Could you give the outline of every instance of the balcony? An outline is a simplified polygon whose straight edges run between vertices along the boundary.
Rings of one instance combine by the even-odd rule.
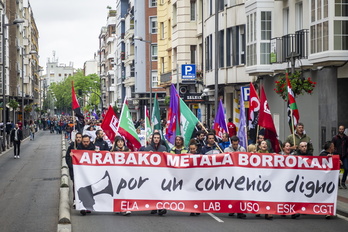
[[[296,31],[295,34],[291,34],[285,35],[281,37],[272,38],[271,41],[271,63],[283,63],[288,61],[287,57],[289,57],[291,53],[295,53],[299,55],[298,58],[301,59],[307,59],[308,57],[308,29],[302,29],[304,30]]]
[[[165,87],[165,86],[169,86],[171,84],[172,78],[172,72],[168,72],[168,73],[161,74],[160,77],[160,86]]]

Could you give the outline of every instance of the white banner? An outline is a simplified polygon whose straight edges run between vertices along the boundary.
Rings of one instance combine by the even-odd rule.
[[[339,157],[322,157],[286,156],[273,154],[247,153],[226,153],[214,155],[196,155],[190,154],[178,155],[167,153],[139,152],[101,152],[72,150],[73,157],[75,184],[76,210],[84,209],[111,212],[161,209],[165,209],[187,212],[242,213],[273,214],[293,214],[297,213],[334,215],[336,210],[337,189],[339,169]]]

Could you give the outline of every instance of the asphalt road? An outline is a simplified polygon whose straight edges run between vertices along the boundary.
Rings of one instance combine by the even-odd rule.
[[[27,139],[21,144],[21,159],[13,159],[13,148],[1,154],[0,161],[0,231],[5,232],[35,232],[33,231],[48,232],[57,231],[59,196],[61,158],[61,135],[51,134],[47,131],[40,131],[36,134],[34,142]]]
[[[0,232],[48,232],[57,231],[61,158],[61,135],[51,134],[47,131],[40,131],[34,141],[27,140],[22,143],[21,160],[13,159],[13,149],[0,156]],[[284,231],[294,232],[309,231],[322,232],[333,231],[338,232],[347,230],[348,226],[347,218],[337,217],[327,220],[323,216],[303,215],[298,219],[294,220],[289,217],[275,216],[271,222],[262,218],[256,218],[255,215],[248,214],[246,219],[239,219],[222,214],[191,216],[187,213],[182,213],[170,211],[165,216],[151,215],[149,211],[145,212],[133,212],[131,216],[124,216],[112,213],[99,213],[93,212],[84,217],[77,211],[71,208],[72,232],[117,231],[149,231],[154,232],[159,231],[193,231],[244,231],[257,232],[262,231],[273,232]]]
[[[218,220],[207,214],[203,214],[199,216],[191,216],[187,213],[170,212],[164,216],[152,215],[148,212],[135,212],[130,216],[123,216],[119,214],[103,213],[93,213],[86,216],[81,216],[78,211],[72,210],[72,232],[101,231],[144,231],[158,232],[162,231],[179,232],[187,231],[194,232],[210,231],[215,232],[229,231],[254,232],[264,231],[271,232],[277,232],[281,231],[288,232],[313,231],[318,232],[337,231],[347,231],[348,219],[339,217],[328,220],[323,216],[303,215],[298,219],[292,219],[289,217],[274,216],[272,221],[266,220],[262,218],[258,218],[251,214],[248,214],[246,219],[238,219],[235,217],[230,217],[225,214],[215,214]]]

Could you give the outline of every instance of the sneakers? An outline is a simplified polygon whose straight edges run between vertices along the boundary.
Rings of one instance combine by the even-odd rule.
[[[20,156],[14,156],[14,159],[20,159]]]
[[[161,216],[167,213],[167,210],[165,209],[161,209],[159,210],[158,211],[158,215]]]
[[[131,215],[131,211],[127,211],[123,213],[123,216],[127,216]]]
[[[14,156],[14,159],[17,159],[17,156]]]
[[[157,210],[151,210],[150,214],[151,213],[152,214],[156,214],[157,212]]]
[[[347,188],[346,184],[342,182],[341,184],[341,188],[347,189]]]

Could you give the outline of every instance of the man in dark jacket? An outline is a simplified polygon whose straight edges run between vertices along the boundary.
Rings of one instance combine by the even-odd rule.
[[[94,142],[94,144],[97,150],[105,151],[109,151],[110,150],[107,142],[103,139],[104,135],[104,132],[101,130],[97,130],[96,133],[96,138]]]
[[[95,146],[91,141],[90,137],[88,135],[84,135],[82,136],[82,140],[81,144],[78,145],[77,150],[95,150]]]
[[[202,154],[217,154],[222,152],[218,149],[220,149],[217,145],[217,144],[215,140],[215,134],[211,133],[208,133],[207,136],[206,145],[202,148],[201,153]]]
[[[70,178],[72,180],[73,184],[73,201],[74,201],[73,206],[75,209],[75,194],[74,177],[73,168],[72,159],[71,154],[70,156],[71,150],[76,150],[79,144],[81,144],[82,140],[82,135],[79,131],[75,136],[75,141],[71,142],[66,152],[66,156],[65,157],[67,165],[68,165]]]
[[[154,132],[152,136],[151,144],[147,146],[142,150],[145,151],[150,151],[165,152],[167,151],[165,146],[163,145],[161,145],[161,136],[159,132]],[[167,213],[167,210],[165,209],[160,209],[157,211],[158,210],[153,210],[152,209],[151,214],[155,214],[157,213],[161,216]]]
[[[66,156],[65,157],[67,165],[68,165],[70,177],[72,181],[74,181],[73,168],[72,162],[72,158],[70,154],[72,149],[76,150],[79,144],[81,144],[82,140],[82,135],[79,131],[75,136],[75,141],[74,141],[70,143],[68,148],[66,152]]]
[[[344,171],[340,185],[340,188],[344,188],[347,189],[346,182],[348,171],[348,136],[346,136],[344,132],[346,130],[345,129],[344,125],[340,125],[339,128],[339,133],[335,136],[333,137],[332,141],[334,145],[334,150],[335,154],[339,154],[341,162],[343,163],[343,167]]]
[[[165,152],[167,151],[166,147],[163,145],[161,145],[161,136],[159,132],[154,132],[152,136],[151,144],[145,147],[143,151],[150,151]]]
[[[20,157],[20,148],[21,142],[23,138],[23,134],[21,129],[20,129],[18,124],[16,124],[14,129],[11,132],[10,139],[11,137],[11,142],[13,143],[14,147],[14,157],[15,159],[19,159]]]

